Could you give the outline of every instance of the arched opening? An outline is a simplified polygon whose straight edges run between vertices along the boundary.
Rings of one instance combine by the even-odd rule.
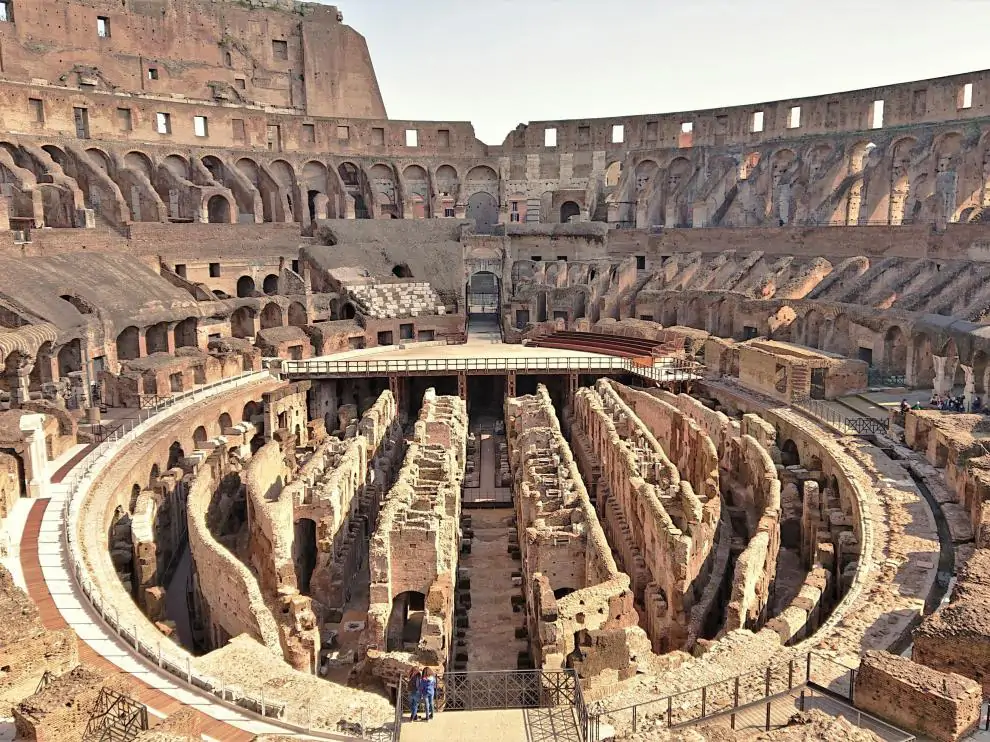
[[[357,166],[349,162],[343,162],[338,167],[338,172],[344,185],[350,187],[356,187],[360,185],[359,172]]]
[[[883,357],[884,367],[883,372],[889,375],[905,375],[907,368],[907,337],[900,327],[894,325],[889,328],[885,334],[884,339]]]
[[[311,578],[316,565],[317,548],[316,527],[316,522],[308,518],[301,518],[295,522],[293,549],[294,566],[298,589],[302,595],[311,595]]]
[[[139,339],[139,329],[134,326],[125,327],[118,335],[116,339],[116,349],[118,361],[129,360],[140,358]]]
[[[281,307],[274,303],[270,303],[263,308],[261,313],[260,320],[261,329],[266,329],[283,326],[283,319]]]
[[[253,423],[254,418],[260,414],[260,405],[254,401],[249,401],[243,406],[241,422]]]
[[[59,298],[73,305],[80,314],[90,314],[94,313],[94,308],[90,303],[79,297],[74,295],[63,295]]]
[[[231,223],[231,211],[230,204],[227,199],[220,195],[214,195],[207,202],[208,223]]]
[[[576,591],[575,589],[570,587],[561,587],[553,591],[554,597],[557,601]]]
[[[174,331],[175,343],[175,348],[186,347],[198,347],[197,334],[197,322],[196,318],[191,317],[182,321],[177,324]]]
[[[215,182],[221,186],[225,185],[224,176],[224,167],[222,162],[217,157],[209,155],[202,158],[201,162],[208,171]]]
[[[152,467],[149,473],[148,485],[148,489],[153,490],[158,485],[158,481],[160,476],[160,470],[159,466],[156,462]]]
[[[387,627],[386,635],[388,639],[387,651],[415,650],[421,638],[426,616],[425,605],[425,594],[413,591],[408,591],[396,595],[392,601],[392,608]]]
[[[60,377],[64,377],[71,373],[81,371],[82,367],[81,345],[79,339],[74,339],[60,348],[57,355],[58,368]]]
[[[608,165],[605,172],[605,185],[607,188],[617,186],[621,178],[622,168],[622,163],[619,161],[615,161]]]
[[[395,277],[402,278],[413,278],[413,274],[407,263],[402,263],[393,267],[392,273]]]
[[[233,427],[232,419],[228,413],[222,413],[218,420],[219,431],[221,435],[224,435],[227,430]]]
[[[465,306],[467,311],[469,327],[469,332],[499,333],[499,318],[501,306],[500,295],[500,284],[498,276],[494,273],[489,271],[480,271],[471,275],[466,286],[465,295]]]
[[[269,274],[263,279],[263,293],[270,296],[278,293],[278,276],[274,274]]]
[[[178,466],[185,457],[185,455],[180,443],[177,441],[173,441],[169,448],[166,470],[170,470]]]
[[[298,302],[292,302],[288,309],[288,322],[290,326],[301,327],[308,325],[308,317],[306,307]]]
[[[575,201],[565,201],[560,208],[560,223],[566,223],[570,222],[572,217],[576,217],[580,215],[580,207]]]
[[[319,197],[323,195],[321,192],[314,190],[307,190],[307,207],[310,221],[314,222],[318,219],[326,218],[327,214],[319,213],[318,208],[318,203]]]
[[[236,283],[237,297],[244,298],[254,296],[256,290],[254,280],[249,276],[241,276]]]
[[[347,302],[342,305],[341,311],[341,319],[354,319],[356,315],[356,310],[354,306],[351,302]]]
[[[204,426],[199,426],[193,431],[193,440],[196,449],[202,448],[204,443],[208,440],[208,434]]]
[[[800,461],[797,446],[793,440],[786,439],[781,446],[781,462],[784,467],[800,465]]]
[[[160,322],[146,329],[146,347],[148,354],[162,353],[168,352],[168,323]]]
[[[821,349],[824,338],[822,331],[824,323],[824,319],[823,315],[813,309],[805,316],[804,329],[805,345],[812,348]]]
[[[249,338],[255,335],[255,311],[249,307],[240,307],[231,314],[231,334],[237,338]]]

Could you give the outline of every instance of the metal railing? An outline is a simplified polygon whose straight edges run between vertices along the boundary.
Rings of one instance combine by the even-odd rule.
[[[149,628],[142,634],[135,620],[125,621],[114,600],[103,595],[85,568],[77,539],[77,523],[80,507],[90,487],[123,447],[135,440],[161,414],[187,402],[193,403],[205,397],[270,377],[270,371],[251,371],[162,399],[153,407],[137,411],[136,417],[127,419],[82,459],[62,483],[69,488],[62,509],[62,531],[68,568],[80,593],[88,601],[105,625],[120,637],[124,643],[143,659],[178,680],[181,686],[210,695],[215,703],[252,715],[257,715],[285,729],[323,739],[354,739],[355,735],[336,733],[313,726],[312,709],[307,705],[293,707],[260,688],[252,689],[228,684],[193,670],[191,654],[177,655],[174,651],[177,647],[158,631]],[[369,730],[361,723],[361,738],[380,738],[381,729]]]
[[[408,374],[503,373],[514,372],[537,373],[555,373],[599,371],[632,373],[657,382],[688,380],[701,377],[705,370],[704,365],[691,359],[671,358],[657,359],[653,365],[639,364],[627,358],[608,356],[591,356],[587,357],[523,357],[368,360],[326,360],[282,361],[281,372],[288,376],[368,376],[394,374]]]
[[[588,716],[588,742],[597,742],[605,726],[637,733],[641,729],[672,729],[688,726],[717,717],[729,716],[730,727],[736,729],[736,717],[744,712],[753,713],[763,706],[766,726],[770,726],[772,705],[790,697],[793,701],[799,699],[802,692],[811,689],[829,697],[853,703],[856,670],[814,652],[810,652],[788,660],[671,695],[617,708],[602,708],[601,703],[593,704]]]
[[[827,423],[845,435],[885,435],[889,432],[887,422],[866,416],[848,417],[832,406],[828,401],[815,399],[805,396],[794,396],[791,405],[822,421]]]

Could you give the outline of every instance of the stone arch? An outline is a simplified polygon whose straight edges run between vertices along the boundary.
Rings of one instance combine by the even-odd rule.
[[[255,280],[250,276],[245,275],[239,278],[236,285],[237,298],[244,298],[254,296],[256,292]]]
[[[606,188],[618,186],[622,176],[623,165],[621,161],[617,160],[608,164],[605,170],[604,179]]]
[[[560,223],[568,223],[572,217],[580,216],[581,210],[580,206],[574,201],[569,200],[562,203],[560,209]]]
[[[94,165],[105,173],[110,174],[113,170],[113,165],[112,160],[108,154],[101,149],[94,147],[86,148],[86,154]]]
[[[403,171],[403,177],[407,197],[410,203],[411,218],[427,218],[430,214],[429,204],[430,200],[430,189],[427,171],[419,165],[413,164],[406,167]]]
[[[161,322],[148,327],[145,332],[146,348],[148,354],[168,352],[168,324],[165,322]]]
[[[244,157],[236,161],[235,166],[257,189],[260,185],[261,177],[261,172],[257,163],[251,158]]]
[[[76,338],[61,346],[57,354],[58,373],[60,378],[82,370],[82,356],[80,339]]]
[[[640,193],[646,191],[653,181],[660,168],[658,163],[651,159],[644,159],[637,164],[634,171],[636,193]]]
[[[351,162],[341,162],[338,166],[337,170],[345,187],[355,187],[360,186],[360,170],[357,165]]]
[[[402,263],[394,266],[392,270],[393,275],[398,278],[413,278],[413,274],[407,263]]]
[[[900,225],[911,215],[907,212],[907,201],[912,186],[910,173],[911,167],[912,151],[917,145],[917,140],[913,137],[903,137],[896,140],[890,147],[891,169],[888,220],[891,225]]]
[[[127,326],[116,336],[116,352],[118,361],[138,359],[140,356],[140,349],[139,340],[140,330],[135,326]]]
[[[446,196],[455,197],[459,179],[457,171],[454,167],[448,164],[443,164],[437,168],[435,176],[436,188],[439,195]]]
[[[70,294],[65,294],[60,296],[62,300],[67,302],[73,306],[80,314],[95,314],[95,307],[88,301],[76,295]]]
[[[488,165],[477,165],[469,169],[464,180],[471,184],[472,190],[479,190],[486,191],[494,196],[498,193],[498,187],[499,177],[496,171]]]
[[[203,426],[199,426],[194,430],[192,438],[193,438],[194,448],[201,449],[209,437],[206,428]]]
[[[183,157],[177,154],[170,154],[163,159],[162,164],[174,175],[185,180],[189,180],[189,162]]]
[[[253,401],[249,401],[243,406],[241,421],[244,422],[251,423],[255,417],[259,416],[263,412],[258,402]]]
[[[260,323],[261,329],[266,329],[283,326],[284,322],[281,307],[272,301],[263,308],[260,317]]]
[[[224,168],[224,164],[218,157],[211,155],[207,155],[201,158],[201,163],[208,171],[214,181],[221,185],[225,185]]]
[[[130,169],[140,172],[147,176],[150,181],[152,179],[154,170],[151,158],[143,152],[137,150],[133,150],[125,154],[124,159],[125,166]]]
[[[174,441],[169,445],[168,457],[166,466],[166,470],[170,470],[180,465],[181,461],[185,458],[185,453],[179,441]]]
[[[346,302],[342,305],[340,315],[340,319],[354,319],[356,315],[356,311],[355,307],[352,302]]]
[[[383,163],[376,163],[368,170],[368,177],[380,207],[380,214],[396,218],[401,217],[398,191],[396,181],[395,173],[392,167]]]
[[[255,321],[256,313],[251,307],[243,306],[237,309],[232,313],[230,318],[231,328],[231,333],[233,337],[242,338],[253,337],[255,334]]]
[[[31,391],[40,391],[43,384],[52,383],[52,365],[53,345],[52,341],[44,341],[35,353],[35,359],[29,375],[29,387]]]
[[[206,205],[207,219],[209,223],[233,223],[235,210],[234,204],[223,194],[215,194],[209,198]]]
[[[306,196],[306,202],[309,220],[312,222],[318,219],[325,219],[330,217],[329,208],[329,196],[330,190],[328,169],[324,163],[316,161],[309,161],[303,166],[301,184]]]
[[[276,181],[283,187],[290,188],[295,184],[296,180],[294,170],[291,164],[287,161],[283,159],[276,159],[270,163],[269,169]]]
[[[907,337],[902,328],[896,325],[891,325],[884,334],[883,357],[884,372],[891,375],[905,375],[907,370],[907,354],[908,348]]]
[[[687,309],[683,324],[689,327],[704,330],[707,328],[707,306],[705,300],[700,297],[695,297],[688,302]]]
[[[198,322],[195,317],[190,317],[183,320],[176,325],[174,330],[175,348],[186,347],[198,347],[197,332],[197,326]]]
[[[305,306],[299,302],[293,302],[289,305],[288,312],[288,322],[289,326],[304,327],[309,324],[308,313]]]
[[[831,330],[825,344],[825,350],[845,356],[851,356],[853,352],[852,344],[851,321],[848,315],[844,313],[840,313],[835,318],[831,326]]]
[[[796,444],[793,440],[788,438],[784,440],[780,447],[781,455],[781,464],[786,467],[800,465],[800,458],[798,448]]]
[[[218,426],[220,435],[224,435],[225,431],[233,427],[232,417],[227,412],[223,412],[218,419]]]
[[[818,311],[813,309],[806,314],[804,318],[804,344],[808,347],[822,349],[825,338],[823,331],[826,323],[823,315]]]
[[[275,274],[268,274],[263,280],[263,284],[262,289],[264,294],[270,296],[278,294],[278,285],[279,277]]]

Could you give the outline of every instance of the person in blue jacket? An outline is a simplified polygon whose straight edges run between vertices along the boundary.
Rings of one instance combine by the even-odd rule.
[[[432,720],[434,713],[434,702],[437,682],[437,678],[434,672],[431,668],[427,667],[423,669],[419,683],[419,690],[420,696],[424,699],[426,707],[426,720]]]
[[[421,684],[421,672],[415,668],[411,672],[408,680],[409,694],[409,703],[411,714],[411,721],[416,721],[418,716],[418,711],[421,698],[421,694],[420,690]]]

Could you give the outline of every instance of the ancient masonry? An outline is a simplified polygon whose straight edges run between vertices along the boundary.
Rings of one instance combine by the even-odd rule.
[[[166,742],[184,734],[228,739],[243,731],[207,718],[205,697],[289,733],[392,737],[398,688],[414,665],[441,673],[441,692],[543,677],[581,684],[580,730],[553,729],[557,736],[676,739],[683,723],[709,739],[744,734],[706,716],[777,695],[767,739],[874,740],[874,734],[818,712],[798,716],[780,685],[807,671],[861,710],[927,739],[963,740],[979,723],[990,688],[990,332],[990,71],[725,109],[522,123],[493,146],[478,140],[471,122],[389,120],[366,41],[335,6],[282,0],[0,1],[3,133],[0,161],[0,560],[0,696],[21,738],[79,740],[106,698],[126,696],[157,728],[117,737]],[[182,686],[183,709],[93,653],[106,648],[141,656],[147,670]]]
[[[371,588],[367,627],[361,643],[375,674],[394,682],[398,666],[404,671],[414,664],[444,668],[451,648],[450,641],[454,619],[454,595],[460,539],[461,488],[465,470],[467,433],[467,413],[464,401],[456,397],[439,396],[430,388],[426,393],[401,470],[386,497],[370,545]],[[414,612],[416,631],[410,636],[407,630]]]

